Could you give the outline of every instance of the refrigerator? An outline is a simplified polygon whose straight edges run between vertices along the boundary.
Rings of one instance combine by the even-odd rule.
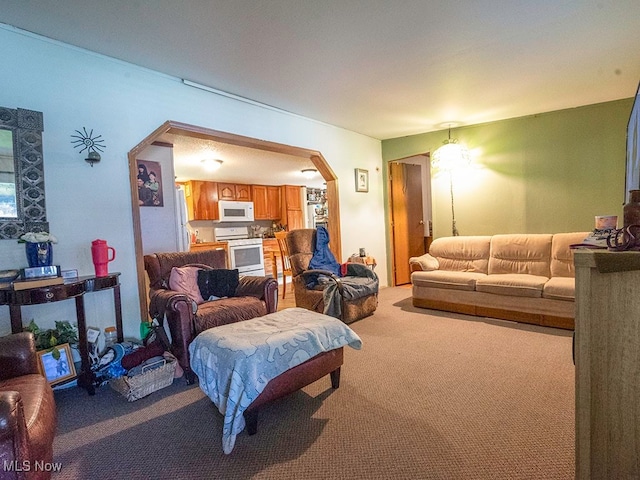
[[[177,251],[183,252],[184,251],[188,251],[190,247],[190,233],[188,229],[188,216],[185,192],[182,186],[175,189],[176,195],[176,199],[175,204],[176,208],[177,236]]]

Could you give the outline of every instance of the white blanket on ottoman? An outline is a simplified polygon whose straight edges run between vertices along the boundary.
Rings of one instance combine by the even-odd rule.
[[[348,345],[356,349],[361,349],[361,340],[355,332],[342,322],[332,317],[300,308],[290,308],[250,320],[233,323],[209,329],[199,334],[189,346],[192,370],[198,375],[200,387],[224,416],[222,441],[224,452],[228,454],[233,450],[236,437],[245,427],[243,413],[263,390],[269,381],[286,371],[321,353]]]

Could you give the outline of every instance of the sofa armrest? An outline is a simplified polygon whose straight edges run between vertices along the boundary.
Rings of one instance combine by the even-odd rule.
[[[28,374],[38,373],[38,368],[36,352],[35,341],[33,334],[29,332],[23,332],[9,335],[0,338],[0,380],[17,377]]]
[[[235,296],[253,296],[266,302],[267,313],[272,313],[277,310],[278,292],[278,285],[277,280],[271,277],[255,276],[244,276],[240,278],[239,284],[235,292]]]
[[[438,260],[434,257],[427,253],[418,257],[410,257],[409,262],[411,271],[431,271],[439,269],[439,264]]]
[[[0,457],[5,461],[24,461],[30,459],[29,450],[29,444],[26,423],[24,415],[24,409],[21,396],[17,391],[0,391]]]

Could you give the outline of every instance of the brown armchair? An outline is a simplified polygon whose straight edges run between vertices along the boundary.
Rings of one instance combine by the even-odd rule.
[[[286,237],[289,253],[296,306],[321,313],[331,314],[325,307],[325,290],[332,283],[336,284],[336,289],[339,296],[341,313],[338,317],[346,324],[373,314],[377,307],[378,301],[378,280],[376,275],[364,265],[358,264],[347,264],[347,276],[339,277],[328,271],[309,269],[309,265],[316,249],[317,234],[315,229],[301,229],[288,232]],[[328,283],[315,285],[310,288],[311,276],[322,274]],[[351,282],[367,287],[354,292]]]
[[[276,280],[270,277],[245,276],[241,278],[234,295],[215,301],[206,301],[198,305],[187,295],[169,289],[169,279],[173,267],[195,266],[204,269],[226,269],[226,252],[222,250],[201,250],[190,252],[162,253],[149,254],[144,257],[145,268],[149,278],[149,314],[162,325],[166,317],[171,336],[172,344],[171,350],[184,370],[187,382],[192,384],[196,377],[190,368],[188,347],[196,335],[207,329],[226,324],[262,316],[277,311],[278,293],[278,285]]]
[[[27,332],[0,337],[0,479],[48,479],[52,474],[42,469],[36,469],[36,462],[50,463],[53,459],[53,444],[57,423],[56,408],[52,389],[44,376],[39,373],[34,339],[33,334]],[[15,465],[14,471],[9,471],[7,465]]]

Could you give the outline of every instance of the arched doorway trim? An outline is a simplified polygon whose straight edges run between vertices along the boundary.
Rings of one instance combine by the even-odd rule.
[[[299,147],[271,142],[173,121],[167,121],[139,143],[128,154],[130,174],[131,198],[136,264],[141,316],[143,320],[147,318],[148,306],[142,243],[142,237],[139,206],[137,200],[138,195],[137,186],[137,166],[136,159],[144,150],[166,133],[175,134],[216,141],[261,150],[308,158],[318,170],[326,182],[329,216],[328,229],[331,240],[331,249],[338,260],[342,259],[341,250],[341,240],[338,189],[338,180],[336,175],[320,152]]]

